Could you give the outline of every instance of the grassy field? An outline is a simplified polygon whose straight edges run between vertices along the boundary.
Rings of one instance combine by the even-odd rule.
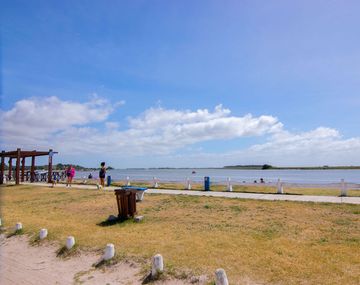
[[[74,235],[80,247],[102,250],[108,242],[114,242],[118,255],[139,260],[149,260],[152,255],[159,253],[163,255],[168,270],[176,268],[189,274],[207,274],[212,277],[215,269],[221,267],[226,270],[231,284],[304,284],[360,284],[360,205],[321,204],[277,201],[263,201],[202,197],[155,195],[145,194],[144,202],[138,203],[138,213],[145,216],[144,222],[136,223],[130,221],[110,226],[99,226],[111,214],[118,214],[114,193],[101,191],[27,186],[9,186],[0,188],[2,207],[2,219],[5,227],[12,227],[19,221],[23,222],[25,233],[34,234],[44,227],[48,229],[50,238],[63,243],[68,235]]]

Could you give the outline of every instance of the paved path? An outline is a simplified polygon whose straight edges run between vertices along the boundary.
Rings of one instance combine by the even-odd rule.
[[[148,189],[146,193],[157,194],[179,195],[202,196],[216,197],[235,198],[247,199],[264,200],[269,200],[276,201],[274,200],[285,201],[312,202],[337,203],[360,204],[360,197],[347,197],[325,196],[300,195],[282,194],[272,194],[250,193],[228,192],[203,191],[185,190],[156,189],[155,189]],[[97,186],[93,185],[78,185],[74,184],[71,188],[82,189],[88,189],[97,190]],[[28,185],[45,186],[49,187],[52,184],[42,183],[21,183]],[[112,191],[121,187],[114,187],[110,186],[105,188],[106,191]],[[54,187],[65,187],[65,184],[58,184]]]

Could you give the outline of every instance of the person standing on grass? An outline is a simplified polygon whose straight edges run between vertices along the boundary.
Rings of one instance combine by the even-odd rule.
[[[99,173],[100,183],[103,188],[105,187],[105,181],[106,171],[105,162],[101,162],[101,167]]]
[[[71,187],[72,181],[75,175],[75,170],[73,166],[71,165],[69,165],[66,171],[67,181],[66,187]]]

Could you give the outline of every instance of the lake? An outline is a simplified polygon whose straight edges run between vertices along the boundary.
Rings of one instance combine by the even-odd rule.
[[[233,183],[253,183],[255,179],[258,183],[262,177],[266,183],[275,183],[279,177],[284,182],[292,184],[330,184],[339,183],[342,178],[348,183],[360,185],[360,170],[251,170],[229,169],[193,169],[196,173],[192,173],[192,169],[117,169],[107,171],[107,175],[111,176],[113,180],[125,180],[128,175],[132,181],[137,180],[152,180],[155,176],[159,181],[176,182],[185,182],[188,177],[193,182],[203,182],[205,176],[209,176],[211,181],[215,183],[226,183],[228,176]],[[90,172],[77,171],[76,178],[80,178],[87,177]],[[98,171],[91,171],[94,178],[98,178]]]

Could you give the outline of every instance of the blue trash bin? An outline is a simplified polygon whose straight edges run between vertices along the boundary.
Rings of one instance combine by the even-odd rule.
[[[210,177],[206,176],[205,178],[204,176],[204,190],[206,191],[210,191]]]
[[[110,186],[111,184],[111,176],[109,176],[111,175],[107,176],[107,186]]]

